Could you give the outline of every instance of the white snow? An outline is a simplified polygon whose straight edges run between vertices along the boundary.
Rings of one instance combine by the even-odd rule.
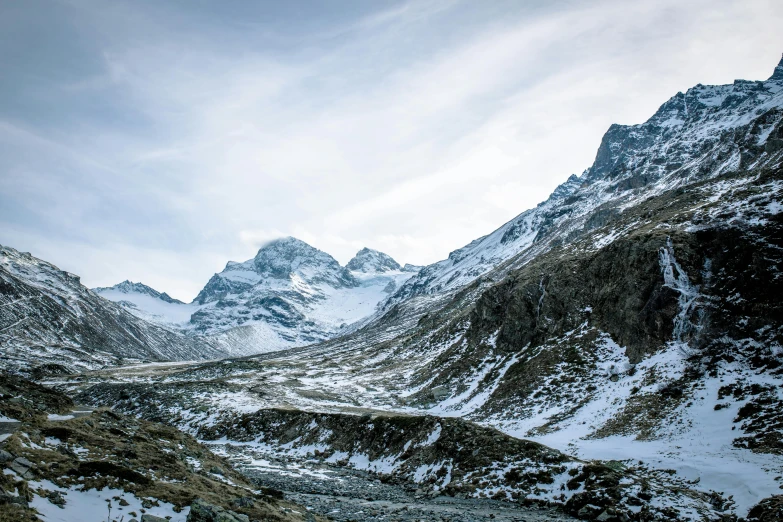
[[[36,493],[30,505],[37,510],[44,522],[65,522],[84,521],[119,520],[123,516],[125,521],[133,518],[128,513],[137,512],[137,519],[141,519],[142,499],[120,489],[105,488],[101,490],[92,489],[85,491],[77,487],[67,488],[60,487],[47,480],[37,481],[28,481],[30,489]],[[185,507],[179,513],[175,512],[173,505],[153,498],[160,505],[145,509],[146,514],[165,518],[170,517],[170,522],[185,522],[191,507]],[[37,493],[39,488],[49,491],[56,491],[61,493],[66,502],[62,509]],[[122,507],[118,501],[113,500],[114,496],[122,498],[130,505]]]
[[[47,419],[50,421],[60,421],[69,420],[75,418],[75,416],[73,415],[47,414]]]

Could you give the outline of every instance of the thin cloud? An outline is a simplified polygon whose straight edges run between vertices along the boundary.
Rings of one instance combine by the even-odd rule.
[[[622,2],[611,0],[565,3],[388,2],[345,9],[314,4],[301,15],[267,5],[238,2],[205,5],[84,1],[61,3],[57,21],[36,12],[27,47],[32,54],[9,63],[0,85],[0,223],[3,243],[28,250],[77,274],[90,286],[109,285],[126,278],[140,280],[187,300],[228,260],[248,260],[260,245],[278,235],[294,235],[346,262],[363,246],[384,250],[401,262],[432,263],[546,198],[556,185],[590,165],[603,132],[612,123],[640,123],[670,96],[697,83],[725,83],[739,77],[767,78],[783,47],[783,4],[768,1]],[[43,73],[46,59],[59,60],[62,54],[80,65],[80,75]]]

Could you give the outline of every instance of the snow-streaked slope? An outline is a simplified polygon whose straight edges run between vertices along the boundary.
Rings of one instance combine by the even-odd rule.
[[[624,210],[650,197],[692,182],[737,170],[779,165],[783,152],[783,59],[772,76],[767,82],[738,80],[729,85],[711,86],[698,85],[671,98],[646,123],[635,125],[612,125],[604,136],[593,165],[579,176],[573,175],[556,189],[548,199],[533,209],[524,212],[495,231],[451,253],[447,259],[425,267],[384,304],[384,310],[414,295],[447,292],[464,286],[516,256],[516,268],[555,244],[567,242],[583,231],[602,226],[615,218]]]
[[[145,321],[129,313],[123,308],[99,296],[81,284],[79,277],[61,270],[49,263],[9,247],[0,246],[0,350],[5,368],[13,370],[26,370],[48,364],[59,365],[61,370],[101,367],[124,360],[174,360],[215,358],[226,355],[213,344],[201,338],[188,336]]]

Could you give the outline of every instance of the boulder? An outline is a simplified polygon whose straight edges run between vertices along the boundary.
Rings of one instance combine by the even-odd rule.
[[[10,453],[6,451],[2,450],[0,450],[0,464],[3,464],[10,461],[14,459],[14,456]]]
[[[26,474],[29,472],[33,465],[30,461],[23,457],[18,457],[11,463],[9,467],[23,478],[25,478]]]
[[[141,518],[141,522],[169,522],[167,519],[160,517],[148,514],[144,514]]]
[[[190,512],[187,518],[187,522],[249,522],[249,518],[247,515],[236,513],[206,502],[201,499],[197,499],[192,503]]]

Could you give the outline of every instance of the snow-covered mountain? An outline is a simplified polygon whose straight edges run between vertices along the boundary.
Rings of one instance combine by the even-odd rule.
[[[123,294],[133,298],[137,295],[146,295],[154,299],[157,299],[170,304],[183,304],[183,302],[171,297],[165,292],[161,293],[150,287],[141,283],[136,283],[126,280],[111,287],[102,287],[94,288],[93,291],[99,294]]]
[[[390,271],[402,271],[401,266],[391,257],[381,252],[367,248],[363,248],[347,263],[346,268],[352,271],[356,271],[365,273],[372,272],[380,273]]]
[[[82,285],[79,278],[29,254],[0,245],[0,353],[4,369],[26,371],[71,371],[103,367],[125,361],[144,360],[161,361],[214,358],[226,355],[216,344],[199,337],[188,336],[140,319],[114,303],[100,297]]]
[[[413,274],[399,270],[399,265],[387,255],[367,249],[363,250],[343,268],[333,257],[295,238],[289,237],[274,241],[261,248],[253,259],[241,263],[229,262],[221,273],[214,275],[193,302],[199,307],[189,321],[198,332],[217,333],[242,325],[250,343],[263,343],[263,351],[289,346],[298,346],[324,340],[339,334],[345,327],[374,313],[377,305]],[[234,337],[239,332],[230,332]]]
[[[378,304],[394,292],[414,273],[412,269],[403,270],[396,261],[384,253],[364,248],[343,268],[332,256],[295,238],[289,237],[273,241],[261,248],[253,259],[242,262],[229,261],[223,271],[213,275],[191,304],[184,304],[140,283],[123,282],[113,287],[94,289],[98,294],[122,305],[137,316],[196,335],[211,335],[225,349],[233,353],[253,353],[309,344],[327,339],[344,332],[346,327],[373,314]]]
[[[167,293],[158,291],[142,283],[135,283],[127,280],[113,286],[93,288],[94,292],[104,298],[119,304],[138,317],[155,323],[179,329],[179,325],[187,323],[195,309],[179,300],[170,297]]]
[[[584,231],[600,227],[617,218],[622,211],[646,199],[678,187],[740,169],[750,169],[779,164],[783,152],[783,59],[767,81],[736,80],[733,84],[716,86],[698,85],[671,98],[645,123],[634,125],[612,125],[603,137],[594,164],[579,176],[573,175],[556,189],[548,199],[533,209],[524,212],[493,232],[453,252],[444,260],[425,267],[390,299],[385,309],[414,295],[443,293],[460,288],[515,257],[514,267],[520,266],[551,246],[568,242]]]

